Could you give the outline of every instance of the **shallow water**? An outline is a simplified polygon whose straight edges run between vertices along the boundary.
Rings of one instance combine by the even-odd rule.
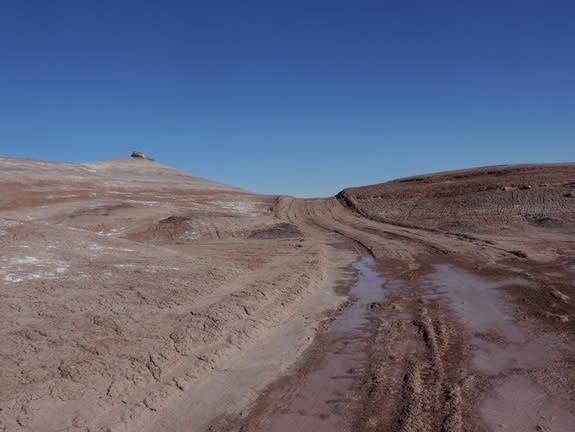
[[[297,431],[301,432],[342,431],[351,430],[351,421],[348,410],[353,403],[355,381],[358,376],[353,371],[366,365],[367,357],[366,353],[367,343],[366,337],[370,331],[370,318],[372,314],[368,307],[371,303],[381,301],[385,298],[383,286],[384,281],[379,274],[372,269],[373,258],[364,258],[352,265],[358,272],[358,277],[348,294],[353,301],[339,313],[320,337],[319,344],[325,349],[307,371],[288,379],[267,394],[264,403],[257,408],[261,414],[255,423],[250,423],[248,427],[239,426],[232,431],[248,430],[272,432]]]
[[[351,288],[348,293],[353,301],[329,324],[326,335],[333,338],[361,336],[365,334],[365,326],[369,324],[372,314],[367,307],[374,302],[380,302],[384,300],[385,294],[383,289],[384,279],[375,271],[372,268],[374,262],[372,257],[366,257],[352,265],[358,272],[357,280]]]
[[[575,263],[569,262],[570,261],[565,261],[564,264],[567,269],[573,272],[575,272]]]
[[[452,307],[467,328],[471,329],[475,333],[485,333],[496,332],[509,342],[520,343],[527,339],[527,332],[514,322],[512,310],[506,304],[502,297],[502,292],[498,289],[515,284],[525,284],[521,279],[511,279],[503,281],[488,281],[478,278],[471,274],[448,265],[438,265],[435,272],[430,278],[436,287],[435,294],[442,295],[448,299]]]
[[[501,288],[512,285],[525,285],[529,282],[519,279],[511,279],[500,281],[486,281],[464,271],[448,265],[441,265],[429,278],[427,287],[433,292],[432,296],[446,298],[468,332],[473,349],[472,365],[475,370],[494,378],[492,390],[486,394],[480,405],[480,412],[489,430],[506,431],[532,430],[549,431],[575,431],[575,416],[542,386],[529,377],[529,372],[535,368],[545,368],[554,361],[554,353],[558,352],[555,338],[549,335],[533,334],[523,325],[514,320],[513,309],[506,301],[504,293]]]

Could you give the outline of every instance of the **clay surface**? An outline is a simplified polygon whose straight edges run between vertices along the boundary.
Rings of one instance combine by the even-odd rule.
[[[334,198],[312,199],[259,195],[196,177],[147,159],[123,158],[84,164],[68,164],[0,157],[0,431],[196,431],[245,430],[460,431],[515,430],[565,431],[574,429],[575,347],[575,200],[568,194],[575,179],[575,164],[490,167],[402,179],[384,184],[347,189]]]

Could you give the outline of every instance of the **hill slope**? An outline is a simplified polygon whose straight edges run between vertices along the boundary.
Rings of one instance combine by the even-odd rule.
[[[332,308],[341,300],[332,295],[331,284],[347,251],[336,251],[277,219],[271,211],[278,198],[252,193],[196,177],[152,161],[126,158],[83,164],[66,164],[14,158],[0,158],[0,348],[0,430],[18,431],[103,430],[182,430],[176,423],[158,428],[151,426],[160,413],[169,413],[172,422],[192,416],[195,430],[204,430],[215,417],[242,408],[309,344],[325,309]]]
[[[471,169],[404,178],[381,184],[344,189],[338,197],[366,217],[389,222],[447,231],[470,233],[495,233],[507,231],[531,232],[537,228],[560,229],[575,233],[575,164],[546,164],[540,165],[506,165]]]

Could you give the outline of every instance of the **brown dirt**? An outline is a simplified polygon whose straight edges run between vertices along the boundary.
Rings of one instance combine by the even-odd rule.
[[[179,172],[152,161],[127,158],[80,165],[0,158],[0,239],[2,246],[0,273],[0,430],[15,431],[189,431],[241,429],[255,430],[274,421],[273,396],[280,388],[297,389],[306,376],[318,376],[328,344],[321,335],[304,355],[322,321],[345,300],[332,292],[350,284],[349,264],[362,254],[374,256],[376,268],[385,279],[385,299],[369,304],[371,319],[363,338],[368,341],[351,374],[353,391],[337,406],[350,431],[394,431],[573,430],[575,375],[573,339],[575,335],[575,200],[568,195],[575,181],[575,165],[500,166],[418,177],[368,187],[347,189],[335,198],[311,200],[256,195]],[[328,419],[313,430],[333,430]],[[523,398],[513,397],[518,388]]]

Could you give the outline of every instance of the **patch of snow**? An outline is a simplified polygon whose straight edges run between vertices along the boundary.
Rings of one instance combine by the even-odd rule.
[[[104,246],[96,244],[91,244],[93,245],[88,246],[88,249],[94,251],[111,251],[130,252],[134,252],[135,250],[127,248],[118,248],[106,246]]]
[[[120,228],[114,228],[104,235],[108,236],[111,236],[118,235],[122,234],[128,230],[128,227],[124,227]]]
[[[74,198],[79,196],[75,194],[59,195],[55,195],[51,194],[46,196],[47,199],[55,199]],[[44,206],[42,207],[46,207],[48,206]]]
[[[67,229],[80,232],[90,232],[90,231],[76,227],[70,226],[66,227],[66,229]]]
[[[15,283],[20,282],[24,280],[23,278],[14,277],[13,275],[9,274],[5,276],[4,276],[3,280],[7,282]]]
[[[134,264],[115,264],[114,266],[117,268],[135,268],[144,269],[145,271],[152,272],[156,272],[156,270],[180,270],[180,268],[176,267],[167,267],[159,265]]]
[[[215,204],[221,208],[229,210],[233,210],[239,213],[244,214],[250,215],[252,216],[257,215],[257,210],[254,202],[239,201],[233,202],[216,202],[211,203]]]
[[[21,166],[21,163],[8,160],[3,158],[2,161],[3,164],[10,166]]]
[[[157,201],[146,201],[130,200],[126,200],[126,202],[139,204],[147,206],[153,206],[160,203]]]
[[[52,278],[58,273],[59,274],[64,273],[68,268],[61,267],[56,269],[56,273],[53,272],[43,272],[28,274],[23,274],[25,275],[20,274],[16,275],[13,273],[8,274],[3,277],[4,281],[9,282],[16,283],[24,281],[28,281],[32,280]]]
[[[188,240],[196,240],[201,238],[202,236],[202,234],[198,232],[194,231],[186,233],[182,236],[182,238]]]
[[[14,265],[18,265],[23,264],[21,265],[34,264],[35,264],[41,261],[38,258],[30,256],[24,256],[26,257],[18,258],[13,258],[10,260],[10,264]]]
[[[0,227],[4,228],[8,228],[18,226],[23,224],[21,222],[5,219],[0,218]]]
[[[39,258],[31,256],[25,256],[23,257],[16,257],[3,260],[4,264],[0,268],[0,274],[5,282],[15,283],[32,280],[53,278],[66,272],[69,266],[64,262],[57,260],[40,260]],[[29,271],[30,267],[34,268],[33,272]]]

